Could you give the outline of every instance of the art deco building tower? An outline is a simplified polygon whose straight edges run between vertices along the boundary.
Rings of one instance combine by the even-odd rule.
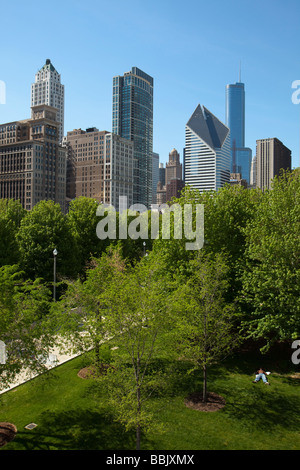
[[[225,184],[230,182],[230,132],[228,128],[207,109],[199,104],[186,125],[185,138],[184,165],[184,180],[186,186],[191,186],[201,191],[210,190],[217,190]]]
[[[112,132],[134,142],[134,159],[135,163],[134,172],[134,203],[142,204],[150,208],[152,201],[152,166],[153,144],[153,78],[148,75],[136,67],[133,67],[131,71],[124,74],[124,76],[115,76],[113,79],[113,99],[112,122]]]
[[[61,84],[61,77],[54,67],[49,59],[47,59],[45,65],[39,70],[35,76],[35,82],[31,86],[31,107],[45,104],[52,107],[57,108],[57,119],[60,124],[58,137],[61,144],[64,134],[64,85]]]

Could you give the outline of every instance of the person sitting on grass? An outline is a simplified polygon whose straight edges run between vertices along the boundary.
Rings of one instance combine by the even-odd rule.
[[[258,380],[262,380],[266,385],[270,385],[267,379],[266,375],[268,375],[270,374],[261,368],[259,368],[256,372],[256,377],[253,383],[256,383],[260,381]]]

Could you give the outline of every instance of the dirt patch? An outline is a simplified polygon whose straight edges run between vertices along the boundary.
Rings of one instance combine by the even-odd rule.
[[[196,392],[191,394],[186,398],[184,403],[188,407],[199,411],[212,412],[217,411],[223,408],[226,403],[225,399],[221,396],[213,392],[209,392],[207,395],[207,401],[203,403],[203,394]]]
[[[11,423],[7,422],[0,422],[0,447],[4,446],[8,443],[14,439],[17,432],[17,429],[15,425]]]
[[[78,377],[85,379],[94,379],[103,375],[106,374],[109,369],[113,369],[113,366],[112,366],[108,364],[101,364],[101,366],[97,368],[97,367],[92,365],[81,369],[78,373]]]

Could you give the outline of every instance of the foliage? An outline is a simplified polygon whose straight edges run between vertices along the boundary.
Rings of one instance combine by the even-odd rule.
[[[167,314],[167,307],[168,291],[161,273],[161,267],[158,259],[150,255],[145,257],[133,268],[129,268],[121,281],[111,283],[107,290],[107,299],[111,306],[111,310],[107,320],[112,342],[122,353],[115,355],[113,367],[103,380],[109,391],[108,396],[108,401],[112,406],[117,420],[125,426],[126,430],[135,429],[136,433],[136,448],[140,450],[141,430],[154,429],[157,425],[154,413],[147,406],[147,401],[153,393],[159,393],[166,383],[165,373],[152,367],[153,361],[161,347],[159,339],[163,334],[166,338],[166,332],[170,331],[170,325]],[[166,351],[166,342],[163,347]]]
[[[250,313],[244,323],[244,327],[251,337],[264,339],[266,348],[275,340],[295,339],[300,336],[300,196],[300,175],[293,173],[285,173],[275,179],[271,190],[265,191],[254,217],[244,230],[246,241],[246,261],[243,276],[243,296],[242,300]]]
[[[97,237],[96,228],[99,219],[96,215],[96,210],[98,206],[98,202],[94,199],[83,197],[79,197],[79,198],[72,200],[69,206],[69,211],[66,217],[75,243],[77,247],[78,262],[80,267],[80,273],[83,274],[92,258],[95,257],[100,257],[102,253],[106,248],[108,244],[108,240],[101,240]]]
[[[20,256],[20,266],[26,273],[29,278],[34,279],[38,277],[42,278],[46,281],[53,281],[53,250],[56,248],[58,252],[57,259],[57,273],[58,277],[68,277],[76,276],[78,271],[78,263],[76,247],[72,233],[63,214],[59,205],[50,200],[39,202],[28,214],[21,222],[20,228],[17,234]]]
[[[225,357],[237,344],[238,335],[234,328],[235,324],[236,309],[234,305],[225,302],[225,296],[229,286],[228,273],[228,267],[224,261],[224,256],[220,254],[214,256],[205,254],[200,252],[195,260],[191,262],[192,272],[185,284],[179,277],[179,287],[173,298],[174,308],[174,338],[178,354],[192,362],[193,366],[191,371],[202,369],[203,373],[203,402],[207,401],[207,367],[216,361]]]
[[[125,261],[121,258],[119,247],[109,247],[100,258],[93,258],[92,265],[86,274],[86,278],[83,282],[79,279],[74,281],[68,281],[66,290],[59,301],[52,305],[51,312],[51,318],[52,328],[57,330],[57,339],[65,349],[71,348],[77,352],[89,351],[92,348],[95,353],[95,362],[98,366],[100,359],[100,346],[108,337],[109,332],[108,329],[107,316],[109,312],[109,306],[107,305],[106,292],[112,280],[119,279],[125,267]]]
[[[0,199],[0,266],[17,264],[19,260],[18,243],[17,245],[16,235],[20,225],[21,221],[25,216],[26,212],[23,208],[20,202],[10,199]]]
[[[25,370],[32,372],[39,372],[44,371],[44,359],[48,354],[49,349],[52,344],[52,339],[45,328],[43,321],[43,317],[48,311],[50,296],[48,289],[37,279],[34,281],[25,281],[23,273],[19,272],[17,266],[5,266],[0,269],[0,340],[4,342],[6,346],[7,361],[0,368],[1,388],[14,379],[17,374]]]

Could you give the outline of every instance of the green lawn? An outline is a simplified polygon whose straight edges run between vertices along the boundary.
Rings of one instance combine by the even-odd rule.
[[[253,372],[260,364],[254,356],[240,355],[208,370],[208,390],[219,393],[226,399],[226,406],[218,412],[201,412],[187,408],[184,404],[184,398],[190,392],[202,388],[201,378],[186,375],[183,366],[178,367],[178,376],[172,393],[162,401],[161,411],[158,418],[164,425],[164,432],[159,434],[144,434],[142,440],[142,449],[149,450],[282,450],[300,450],[300,396],[299,389],[300,381],[299,366],[291,366],[288,360],[276,360],[270,356],[264,359],[263,366],[271,370],[270,387],[266,386],[261,382],[257,384],[252,384]],[[135,450],[135,432],[126,433],[120,425],[115,423],[106,405],[105,394],[94,391],[94,381],[79,378],[76,373],[86,365],[83,358],[77,358],[55,369],[49,379],[46,374],[0,396],[0,421],[12,422],[17,426],[18,432],[14,440],[0,450]],[[30,431],[23,428],[31,422],[37,423],[37,427]]]

